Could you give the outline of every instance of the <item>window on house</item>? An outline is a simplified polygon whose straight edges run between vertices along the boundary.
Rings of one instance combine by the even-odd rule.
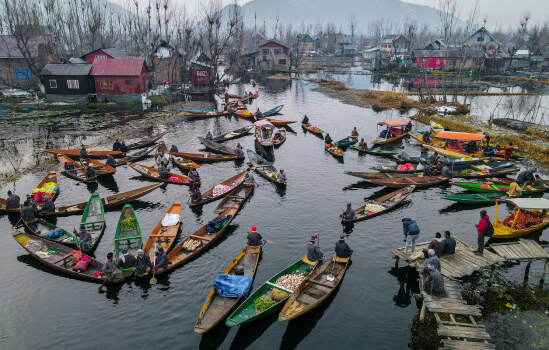
[[[127,85],[134,85],[134,81],[132,80],[126,80],[125,83]]]
[[[96,55],[95,58],[98,59],[107,59],[107,56],[105,55]]]
[[[286,63],[286,59],[279,59],[279,64],[281,65],[285,65]]]
[[[480,36],[478,38],[477,36],[477,41],[482,42],[480,41],[484,41],[484,37]]]
[[[270,50],[268,49],[262,49],[262,54],[264,55],[268,55],[270,54]]]
[[[69,89],[79,89],[79,81],[77,80],[67,80],[67,85]]]
[[[50,88],[54,88],[53,89],[57,88],[57,83],[55,79],[51,79],[49,80]]]
[[[31,70],[29,69],[16,69],[15,71],[17,80],[18,79],[31,79],[32,77]]]
[[[279,49],[274,49],[274,55],[280,55],[281,54],[281,50]]]
[[[100,83],[100,87],[104,89],[113,89],[113,86],[112,81],[101,80]]]
[[[440,59],[437,59],[436,62],[437,65],[441,64],[440,63]]]
[[[422,58],[424,59],[421,59],[421,63],[424,64],[426,63],[426,59]]]

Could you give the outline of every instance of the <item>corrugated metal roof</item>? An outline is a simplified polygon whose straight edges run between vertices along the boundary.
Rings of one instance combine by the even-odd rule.
[[[41,76],[48,75],[63,75],[67,76],[72,75],[88,75],[92,68],[92,64],[47,64],[40,73]]]
[[[93,66],[90,73],[93,76],[139,76],[143,67],[144,60],[140,58],[124,58],[120,59],[95,59],[93,62]]]

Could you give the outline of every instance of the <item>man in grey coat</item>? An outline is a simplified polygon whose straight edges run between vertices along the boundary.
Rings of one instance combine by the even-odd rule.
[[[424,282],[424,290],[427,294],[432,295],[436,297],[447,297],[447,293],[444,288],[444,280],[440,272],[430,263],[427,267],[429,273]]]
[[[439,259],[436,255],[434,249],[429,249],[428,253],[429,257],[420,271],[425,278],[429,275],[428,267],[429,265],[433,265],[438,271],[441,271],[441,264]]]
[[[319,237],[319,233],[317,231],[316,235],[311,236],[310,242],[307,248],[307,259],[312,262],[314,262],[322,259],[323,258],[323,254],[320,249],[318,245],[314,243],[316,243],[317,237]]]

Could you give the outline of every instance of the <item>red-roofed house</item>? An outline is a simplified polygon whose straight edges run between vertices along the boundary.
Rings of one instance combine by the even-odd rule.
[[[101,48],[81,56],[81,58],[85,60],[87,64],[93,64],[94,59],[114,59],[131,58],[126,53],[118,49],[114,48]]]
[[[146,93],[147,89],[146,82],[146,76],[147,72],[144,63],[144,59],[138,58],[122,58],[118,59],[95,59],[90,74],[94,77],[98,102],[130,102],[139,103],[142,101],[141,94]]]

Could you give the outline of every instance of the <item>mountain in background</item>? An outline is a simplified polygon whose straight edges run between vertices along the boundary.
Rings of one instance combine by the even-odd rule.
[[[243,5],[245,25],[249,28],[254,28],[254,14],[257,14],[257,28],[261,28],[264,20],[269,37],[272,33],[278,15],[280,23],[291,23],[295,31],[303,23],[314,28],[315,24],[320,23],[323,27],[329,22],[333,22],[337,30],[341,28],[344,33],[348,33],[349,16],[354,13],[356,17],[357,27],[357,33],[366,33],[368,29],[368,23],[382,19],[386,22],[390,22],[400,29],[406,18],[417,20],[418,24],[426,23],[432,27],[439,25],[439,11],[431,7],[402,2],[398,0],[266,0],[254,0]]]

